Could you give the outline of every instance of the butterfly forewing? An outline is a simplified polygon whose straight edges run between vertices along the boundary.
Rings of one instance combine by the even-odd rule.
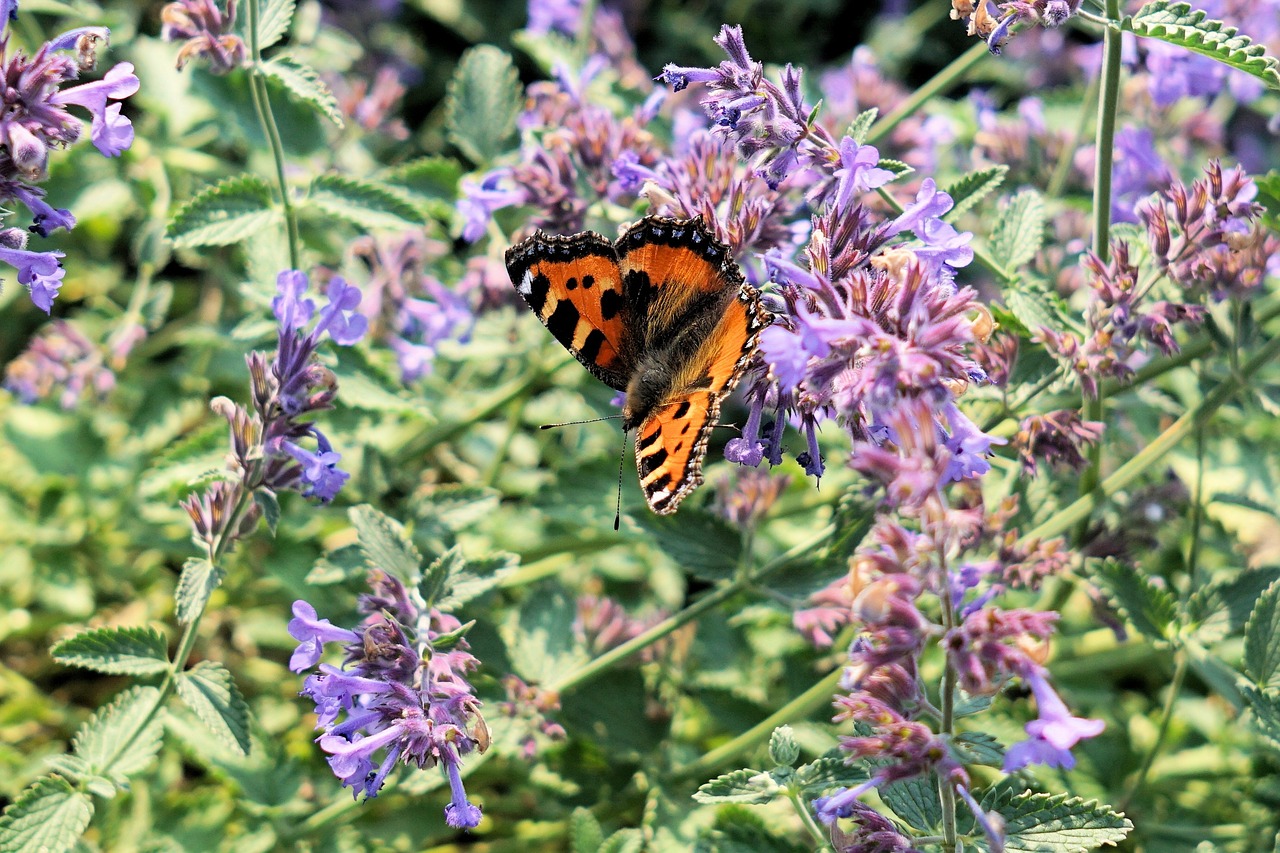
[[[627,333],[622,314],[621,274],[613,244],[598,234],[587,232],[571,236],[549,236],[539,232],[506,252],[507,268],[516,289],[555,338],[598,378],[617,390],[625,390],[630,368],[623,356],[623,342]]]

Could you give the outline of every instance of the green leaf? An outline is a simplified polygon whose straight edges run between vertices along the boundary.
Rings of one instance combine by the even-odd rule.
[[[998,812],[1005,820],[1006,838],[1005,853],[1085,853],[1107,844],[1114,844],[1124,839],[1133,828],[1132,823],[1106,806],[1064,794],[1053,795],[1028,792],[1016,794],[1004,789],[996,789],[981,802],[983,810]]]
[[[175,614],[180,624],[189,624],[202,613],[213,590],[219,586],[225,574],[222,569],[214,566],[206,559],[190,558],[185,563],[175,594]]]
[[[500,496],[496,490],[480,486],[456,484],[441,486],[414,496],[412,503],[413,512],[423,531],[429,531],[429,535],[440,537],[462,530],[491,515],[498,505]]]
[[[321,115],[340,128],[345,124],[336,98],[320,77],[316,70],[287,54],[278,54],[260,65],[261,73],[267,78],[275,81],[298,100],[312,107]]]
[[[651,539],[683,570],[705,580],[717,580],[729,577],[736,571],[741,554],[742,540],[740,531],[719,517],[697,509],[683,509],[678,518],[674,515],[660,516],[645,510],[643,515],[634,519],[652,535]]]
[[[348,544],[328,552],[319,559],[306,578],[306,583],[314,585],[326,585],[344,582],[351,579],[363,576],[367,569],[364,560],[363,550],[356,544]]]
[[[703,804],[724,803],[761,804],[770,802],[783,791],[768,773],[750,769],[740,769],[722,775],[703,784],[693,795],[694,800]]]
[[[357,531],[358,542],[369,567],[383,570],[406,583],[414,583],[418,578],[423,559],[401,524],[368,505],[360,505],[349,510],[349,516]]]
[[[1145,4],[1128,22],[1129,27],[1135,34],[1177,45],[1197,53],[1208,56],[1231,67],[1245,72],[1261,80],[1272,89],[1280,89],[1280,61],[1268,55],[1264,47],[1223,22],[1209,19],[1206,12],[1192,9],[1189,3],[1158,0]]]
[[[923,832],[932,833],[940,826],[942,817],[937,788],[932,777],[922,775],[897,781],[881,787],[878,792],[885,804],[897,815],[910,826]]]
[[[73,850],[89,824],[94,811],[92,800],[87,794],[75,790],[66,780],[56,777],[44,777],[37,780],[23,791],[17,799],[6,808],[0,820],[0,853],[29,853],[34,850],[49,853]]]
[[[975,764],[998,767],[1003,765],[1005,751],[997,739],[991,735],[981,732],[965,732],[957,735],[952,741],[952,746],[962,762],[966,764]]]
[[[527,682],[547,684],[585,660],[586,654],[575,638],[573,627],[577,614],[575,603],[557,590],[542,586],[513,610],[509,619],[499,627],[513,670]]]
[[[1007,272],[1012,272],[1031,261],[1044,242],[1047,213],[1042,196],[1035,190],[1025,189],[1000,204],[995,227],[990,240],[990,254]]]
[[[73,749],[76,757],[83,761],[87,772],[124,783],[128,776],[146,769],[161,746],[163,729],[154,713],[160,691],[151,687],[133,687],[119,695],[82,725],[73,739]]]
[[[403,229],[408,226],[422,225],[422,218],[417,209],[393,190],[382,184],[334,174],[318,176],[312,183],[304,204],[319,210],[328,216],[343,220],[365,230],[380,229]]]
[[[261,179],[253,175],[243,175],[227,179],[200,192],[179,210],[167,227],[164,235],[179,248],[232,245],[281,222],[280,215],[273,205],[270,187]]]
[[[970,172],[962,176],[946,188],[946,192],[953,200],[953,207],[943,218],[948,221],[953,221],[1002,185],[1009,171],[1009,166],[1001,164],[996,166]]]
[[[845,135],[850,137],[859,145],[863,145],[867,135],[878,116],[879,108],[872,107],[858,114],[853,120],[846,131]]]
[[[597,853],[604,842],[603,831],[598,821],[590,811],[582,807],[576,807],[570,816],[569,823],[569,830],[570,850],[574,853]]]
[[[476,620],[471,620],[450,631],[441,633],[430,640],[431,647],[434,652],[448,651],[456,646],[476,624]]]
[[[457,611],[460,607],[496,587],[506,578],[517,570],[519,563],[519,555],[507,552],[500,552],[479,558],[466,560],[465,570],[455,575],[447,586],[443,595],[437,600],[437,606],[446,611],[451,612]]]
[[[103,628],[78,634],[59,643],[51,650],[51,654],[58,662],[109,674],[138,676],[160,674],[168,669],[167,641],[163,635],[151,628]]]
[[[640,853],[644,848],[644,837],[640,830],[632,828],[618,830],[608,837],[599,849],[599,853]]]
[[[1201,642],[1215,642],[1227,636],[1242,633],[1256,603],[1268,586],[1280,579],[1280,569],[1275,568],[1245,570],[1232,577],[1211,581],[1193,591],[1188,601],[1188,612]]]
[[[258,506],[272,536],[275,535],[281,514],[279,502],[275,493],[266,489],[256,489],[253,494],[254,503]]]
[[[258,24],[258,43],[260,49],[265,49],[277,43],[289,29],[295,10],[295,0],[264,0],[261,5]],[[242,19],[247,27],[248,16],[244,15]]]
[[[222,743],[244,755],[248,754],[250,745],[249,710],[230,673],[222,664],[211,661],[202,661],[178,677],[177,692],[183,701]]]
[[[417,589],[428,608],[437,606],[437,601],[443,597],[451,586],[455,577],[460,575],[466,570],[466,560],[461,551],[460,547],[455,545],[434,561],[423,574]]]
[[[815,848],[811,845],[798,844],[792,837],[779,837],[771,832],[771,822],[760,812],[741,805],[729,804],[717,810],[715,821],[711,829],[700,832],[696,844],[692,849],[693,853],[807,853]],[[691,849],[686,847],[675,848],[683,851]]]
[[[1135,569],[1116,560],[1106,560],[1094,566],[1092,577],[1101,584],[1105,595],[1128,619],[1139,632],[1151,639],[1166,640],[1171,636],[1171,628],[1178,616],[1176,598],[1169,590],[1155,585],[1152,580]]]
[[[849,764],[841,750],[836,749],[796,769],[795,779],[809,797],[837,787],[852,787],[866,781],[869,777],[867,770],[862,764]]]
[[[887,158],[880,158],[877,163],[877,168],[888,170],[893,173],[895,178],[901,177],[908,174],[912,173],[916,170],[908,164],[899,160]]]
[[[1246,670],[1253,678],[1256,684],[1265,691],[1280,689],[1280,580],[1268,587],[1257,601],[1245,629],[1245,653],[1244,658]]]
[[[505,150],[516,129],[516,119],[522,106],[523,96],[517,72],[509,55],[490,44],[469,48],[462,56],[447,89],[446,114],[446,127],[449,140],[472,162],[478,165],[486,164]]]
[[[1057,309],[1061,298],[1042,291],[1027,289],[1006,291],[1004,298],[1007,310],[1017,325],[1022,327],[1018,332],[1029,335],[1038,332],[1042,327],[1058,332],[1069,331],[1068,325],[1063,318],[1063,312]],[[1009,320],[997,311],[997,320],[1003,324],[1007,324]]]
[[[1251,683],[1238,684],[1239,692],[1253,713],[1255,727],[1262,735],[1270,740],[1275,748],[1280,748],[1280,700],[1271,693],[1264,692]]]
[[[512,43],[531,58],[546,75],[550,76],[556,65],[563,63],[572,63],[576,48],[573,41],[556,31],[549,31],[545,33],[536,33],[524,28],[512,34]]]
[[[452,215],[463,169],[455,159],[435,156],[415,159],[378,175],[381,181],[407,195],[425,214],[439,218],[446,218]]]

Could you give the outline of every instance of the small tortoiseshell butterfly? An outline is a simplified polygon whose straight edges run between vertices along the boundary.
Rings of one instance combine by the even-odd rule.
[[[682,499],[703,481],[701,465],[723,398],[732,390],[757,347],[760,332],[771,322],[756,290],[745,282],[726,246],[718,241],[700,219],[686,220],[650,216],[628,227],[615,243],[593,232],[557,237],[538,232],[506,252],[506,264],[514,285],[551,334],[594,375],[613,389],[627,392],[622,415],[624,431],[638,429],[635,447],[640,483],[650,508],[658,514],[674,513]]]

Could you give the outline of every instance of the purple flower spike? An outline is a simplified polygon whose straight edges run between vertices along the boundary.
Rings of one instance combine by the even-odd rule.
[[[481,809],[468,800],[462,783],[459,765],[457,757],[447,756],[442,762],[450,783],[451,793],[451,803],[445,807],[446,824],[455,828],[473,829],[477,827],[482,817]]]
[[[368,319],[356,311],[360,304],[362,296],[359,288],[347,284],[342,278],[336,276],[330,280],[326,293],[329,303],[321,309],[319,319],[311,334],[312,340],[317,340],[326,331],[336,344],[351,345],[362,339],[368,327]]]
[[[299,600],[294,602],[292,610],[295,618],[288,623],[288,631],[300,644],[291,657],[289,668],[295,672],[303,672],[318,663],[323,653],[323,645],[328,642],[339,642],[350,643],[357,642],[359,638],[354,632],[334,626],[326,619],[319,619],[314,608],[307,601]]]
[[[321,433],[314,431],[320,446],[317,454],[288,441],[283,443],[284,448],[302,467],[301,475],[303,483],[302,493],[304,497],[315,497],[323,503],[331,502],[351,475],[337,468],[342,455],[333,451]]]
[[[27,288],[33,303],[46,313],[50,313],[53,302],[61,286],[65,271],[61,266],[59,259],[65,256],[60,251],[38,252],[0,247],[0,261],[18,269],[18,281]]]
[[[1007,751],[1004,763],[1004,772],[1012,772],[1030,764],[1037,763],[1069,770],[1074,767],[1075,759],[1070,750],[1081,740],[1098,736],[1106,726],[1103,721],[1072,716],[1064,703],[1047,681],[1043,670],[1034,667],[1025,675],[1037,702],[1039,718],[1026,724],[1025,729],[1029,736],[1028,740],[1016,744]]]
[[[308,277],[298,270],[286,270],[278,274],[277,281],[278,295],[272,299],[272,308],[281,330],[300,329],[309,322],[315,310],[315,302],[304,296],[309,286]]]
[[[121,116],[119,104],[113,104],[109,110],[107,100],[118,100],[130,96],[139,90],[139,80],[131,63],[123,62],[113,67],[101,80],[69,88],[56,93],[50,99],[50,103],[60,105],[75,104],[89,110],[92,116],[91,139],[100,152],[109,157],[117,156],[131,145],[134,133],[129,119]]]

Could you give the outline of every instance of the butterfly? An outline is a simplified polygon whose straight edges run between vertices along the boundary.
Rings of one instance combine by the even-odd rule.
[[[551,334],[596,377],[613,389],[627,392],[621,416],[624,433],[636,429],[636,462],[642,491],[650,508],[658,514],[672,514],[684,498],[703,481],[702,464],[723,398],[733,389],[756,350],[760,333],[771,321],[757,290],[745,282],[727,247],[716,239],[700,217],[690,220],[651,216],[629,226],[615,242],[591,231],[557,237],[540,231],[506,251],[506,265],[514,286]]]

